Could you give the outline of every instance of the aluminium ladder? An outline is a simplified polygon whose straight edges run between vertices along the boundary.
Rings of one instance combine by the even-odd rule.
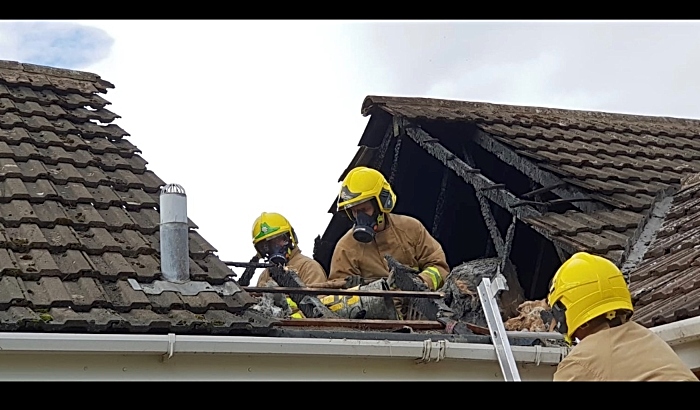
[[[516,364],[501,316],[496,297],[499,292],[507,289],[507,284],[499,268],[493,282],[487,277],[483,278],[477,289],[485,315],[494,347],[499,361],[500,367],[506,381],[521,381],[519,373]]]

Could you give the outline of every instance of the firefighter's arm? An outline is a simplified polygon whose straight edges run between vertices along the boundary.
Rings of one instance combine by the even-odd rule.
[[[266,282],[270,280],[270,277],[269,270],[266,268],[261,274],[259,278],[257,283],[257,287],[262,287],[264,286]]]
[[[328,279],[327,278],[324,270],[320,264],[316,260],[311,260],[306,262],[303,266],[304,272],[304,278],[303,280],[307,287],[315,287],[314,284],[326,283]]]
[[[449,268],[447,263],[445,254],[440,244],[430,234],[420,223],[415,245],[416,251],[415,256],[417,260],[419,268],[421,271],[419,275],[429,288],[430,290],[434,291],[440,288],[443,284],[449,272]]]
[[[553,376],[553,381],[595,381],[600,380],[593,371],[579,362],[571,360],[564,360],[559,365]]]
[[[343,236],[337,243],[331,260],[330,268],[330,272],[328,277],[328,281],[340,280],[344,280],[353,275],[361,276],[361,273],[356,262],[359,255],[356,255],[354,251],[348,247],[344,240],[347,236]]]

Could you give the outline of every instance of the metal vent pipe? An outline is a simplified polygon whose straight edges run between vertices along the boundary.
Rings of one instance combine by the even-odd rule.
[[[189,280],[189,232],[187,213],[187,200],[184,188],[177,184],[167,184],[161,188],[160,199],[160,255],[161,271],[164,279],[171,282],[183,283]]]

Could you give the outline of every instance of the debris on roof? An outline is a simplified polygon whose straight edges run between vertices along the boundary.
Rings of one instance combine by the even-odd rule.
[[[285,318],[289,318],[293,312],[288,304],[284,295],[279,293],[263,293],[258,299],[257,303],[251,307],[251,309],[260,312],[266,316],[280,319]],[[273,280],[271,279],[265,283],[265,287],[270,288],[276,287],[279,285]]]
[[[555,322],[546,300],[536,300],[534,301],[524,301],[518,308],[518,315],[505,321],[504,325],[506,330],[513,331],[546,332],[550,332],[554,331]]]

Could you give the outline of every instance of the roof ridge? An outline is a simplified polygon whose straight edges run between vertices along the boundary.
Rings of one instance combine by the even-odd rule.
[[[97,74],[89,72],[70,69],[53,67],[49,66],[26,63],[10,60],[0,60],[0,70],[14,70],[37,74],[42,74],[57,77],[69,78],[76,80],[88,81],[101,84],[106,88],[114,89],[116,87],[113,84],[103,79]]]
[[[367,95],[363,101],[361,110],[362,116],[367,116],[373,106],[393,104],[420,106],[432,106],[470,109],[476,109],[505,112],[516,115],[559,115],[595,118],[606,121],[616,120],[623,121],[657,122],[694,125],[700,124],[700,119],[621,113],[617,112],[573,109],[537,106],[494,103],[489,102],[423,97],[389,96]]]

